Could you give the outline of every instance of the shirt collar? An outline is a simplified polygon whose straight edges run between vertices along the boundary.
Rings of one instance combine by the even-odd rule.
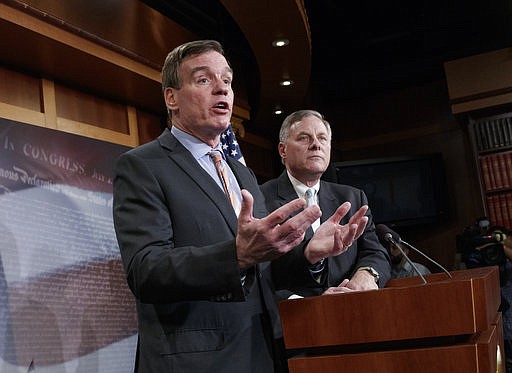
[[[316,193],[317,196],[320,188],[320,181],[319,181],[314,185],[311,187],[309,187],[304,184],[297,179],[292,176],[287,169],[287,174],[289,178],[294,189],[299,197],[303,197],[308,189],[315,189]]]
[[[404,270],[409,272],[413,271],[415,272],[413,268],[409,262],[407,261],[405,261],[405,262],[402,267],[403,267]]]
[[[209,153],[210,151],[215,150],[219,151],[225,160],[225,156],[221,148],[220,142],[213,148],[203,142],[197,138],[179,129],[174,126],[171,127],[171,132],[176,138],[193,156],[197,160],[202,157]]]

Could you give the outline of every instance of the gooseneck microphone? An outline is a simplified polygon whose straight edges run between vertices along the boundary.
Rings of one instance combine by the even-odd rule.
[[[396,247],[411,266],[416,273],[422,280],[424,284],[427,284],[427,281],[423,275],[412,260],[408,257],[399,244],[401,240],[399,236],[394,232],[390,230],[387,226],[380,224],[376,226],[376,228],[378,237],[382,240],[390,243]],[[395,233],[394,236],[391,232]]]
[[[379,238],[384,241],[388,242],[395,246],[401,253],[405,258],[409,264],[413,267],[414,271],[421,277],[422,281],[426,284],[427,282],[416,266],[408,257],[400,246],[399,244],[401,243],[405,245],[435,265],[439,268],[450,278],[453,276],[443,266],[433,259],[425,254],[424,253],[407,242],[401,239],[399,235],[384,224],[378,224],[376,227],[376,232]]]

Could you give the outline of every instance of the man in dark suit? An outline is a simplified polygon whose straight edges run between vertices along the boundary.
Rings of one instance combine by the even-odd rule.
[[[303,209],[304,201],[296,199],[267,215],[265,204],[253,173],[239,161],[221,158],[218,171],[209,153],[220,153],[220,136],[229,125],[234,99],[231,83],[233,72],[224,56],[221,45],[214,41],[195,41],[177,47],[167,56],[162,73],[162,83],[165,102],[171,116],[172,128],[166,128],[158,139],[124,153],[117,162],[114,183],[114,223],[129,287],[136,297],[139,331],[135,370],[139,372],[278,372],[280,355],[275,357],[272,328],[280,324],[271,286],[269,261],[281,256],[303,242],[305,231],[321,214],[319,208],[314,206]],[[346,243],[356,239],[366,221],[361,215],[353,227],[327,239],[331,231],[322,232],[307,242],[308,252],[343,251]],[[333,222],[340,220],[346,212],[341,207],[332,218]],[[298,264],[296,268],[309,275],[309,267]]]
[[[368,219],[364,232],[352,243],[347,250],[339,255],[329,257],[328,253],[322,256],[309,256],[306,249],[298,247],[272,264],[274,277],[297,277],[297,272],[289,258],[305,256],[314,272],[318,271],[317,284],[311,287],[289,287],[289,291],[280,293],[280,298],[286,298],[293,294],[304,296],[376,289],[384,286],[390,277],[390,261],[386,250],[379,242],[370,210],[366,210],[367,206],[367,199],[363,191],[346,185],[341,185],[321,180],[322,175],[328,167],[330,161],[331,139],[331,129],[329,124],[320,113],[312,110],[302,110],[291,114],[284,120],[280,132],[278,150],[286,170],[277,178],[262,184],[261,189],[265,197],[268,210],[272,211],[298,197],[306,198],[306,191],[311,190],[313,194],[312,200],[319,205],[322,212],[322,218],[313,224],[312,228],[306,232],[306,240],[313,234],[313,230],[321,230],[325,224],[324,219],[332,214],[340,204],[349,207],[349,213],[342,219],[341,224],[350,224],[349,217],[364,208]]]

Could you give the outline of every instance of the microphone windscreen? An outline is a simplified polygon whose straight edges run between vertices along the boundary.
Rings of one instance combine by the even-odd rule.
[[[388,232],[392,237],[396,242],[400,242],[400,236],[394,231],[390,229],[390,228],[383,224],[377,224],[376,227],[376,232],[378,237],[381,242],[381,243],[386,242],[386,247],[387,245],[387,239],[386,241],[385,236]]]

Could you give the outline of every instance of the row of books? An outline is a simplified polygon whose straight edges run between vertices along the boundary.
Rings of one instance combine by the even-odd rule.
[[[474,126],[474,131],[476,139],[476,144],[479,151],[482,151],[501,147],[512,146],[512,117],[504,117],[502,118],[478,122]]]
[[[512,188],[512,151],[498,153],[480,156],[480,164],[485,190],[489,191]]]
[[[503,227],[507,230],[511,230],[512,224],[512,191],[507,193],[497,194],[488,196],[487,198],[488,216],[490,220],[491,225]]]

